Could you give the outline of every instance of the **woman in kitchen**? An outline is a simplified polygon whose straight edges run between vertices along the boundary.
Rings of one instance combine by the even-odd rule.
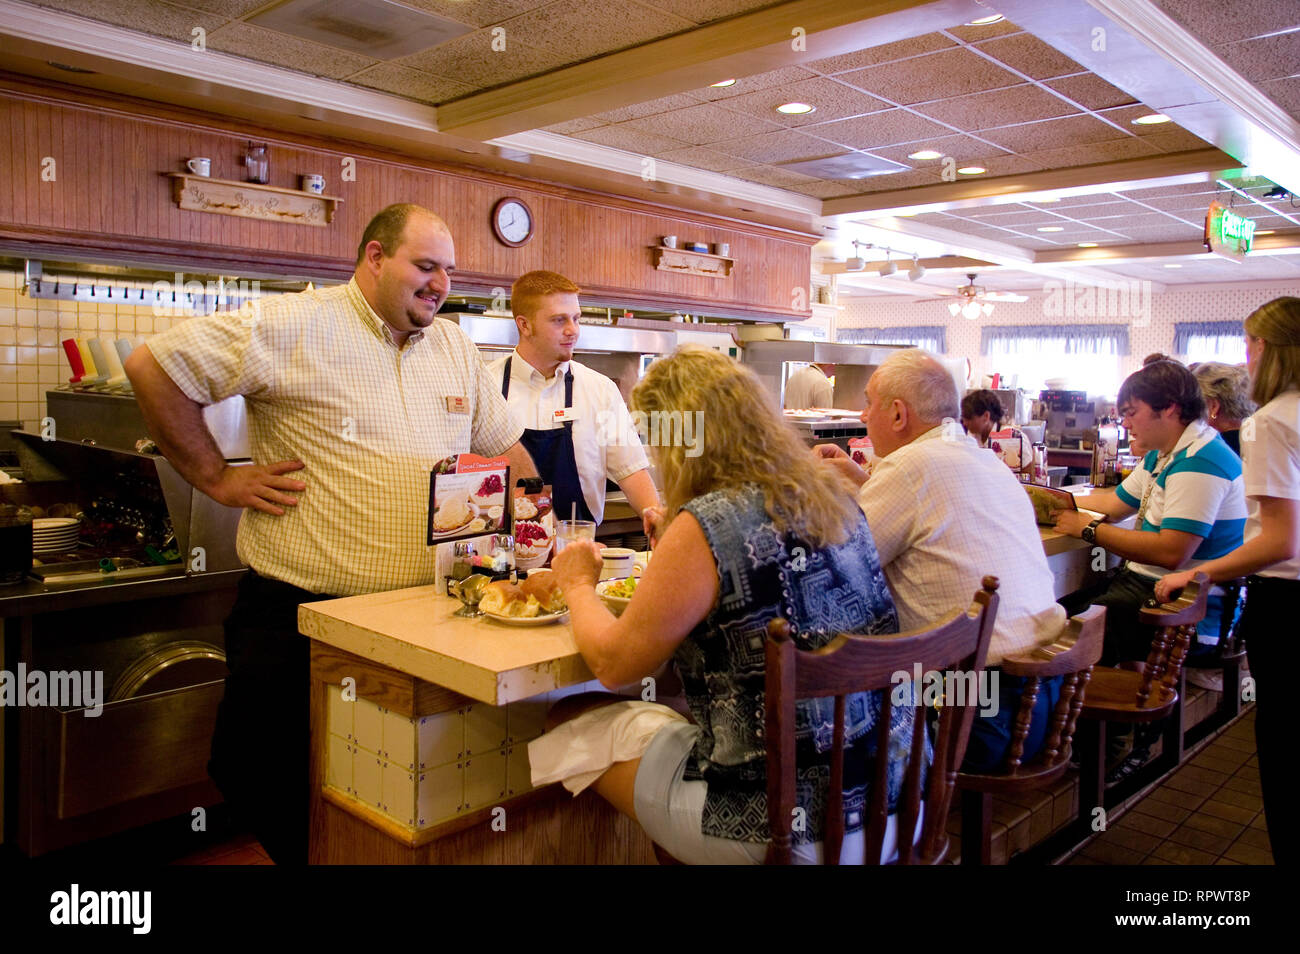
[[[653,364],[633,393],[634,407],[650,415],[725,408],[706,417],[707,451],[693,455],[683,446],[657,446],[655,452],[666,495],[665,529],[650,563],[622,617],[613,616],[593,590],[602,564],[595,544],[569,544],[553,564],[570,607],[576,642],[591,671],[609,688],[640,681],[675,658],[694,724],[664,706],[605,697],[570,697],[552,712],[552,722],[568,720],[529,747],[534,777],[554,778],[554,768],[576,750],[613,752],[594,784],[597,792],[641,824],[658,845],[685,863],[761,863],[769,840],[766,810],[764,720],[765,624],[778,616],[790,621],[800,649],[823,647],[836,633],[879,634],[897,632],[897,615],[864,518],[837,474],[814,460],[750,369],[710,349],[688,346]],[[875,755],[874,724],[880,705],[871,693],[847,696],[845,775],[846,836],[841,861],[860,861],[863,853],[862,807]],[[832,700],[807,700],[797,703],[797,735],[814,743],[800,753],[800,775],[828,763]],[[893,709],[887,785],[891,812],[900,791],[915,708],[904,704]],[[796,861],[820,861],[821,833],[811,825],[796,837]],[[809,810],[827,797],[812,784],[800,787],[800,805]]]
[[[1286,678],[1294,667],[1289,651],[1294,644],[1292,619],[1300,602],[1300,297],[1282,297],[1264,304],[1246,319],[1247,364],[1252,382],[1251,398],[1260,409],[1242,424],[1241,450],[1248,515],[1242,546],[1189,570],[1166,575],[1155,584],[1155,595],[1164,602],[1190,581],[1194,571],[1206,572],[1214,583],[1249,575],[1247,600],[1239,631],[1245,642],[1256,691],[1256,735],[1264,810],[1274,859],[1279,866],[1297,859],[1296,817],[1287,801],[1286,776],[1291,743]]]

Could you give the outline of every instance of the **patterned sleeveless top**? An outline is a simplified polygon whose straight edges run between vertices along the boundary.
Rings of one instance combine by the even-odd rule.
[[[883,634],[898,632],[897,614],[866,521],[860,516],[847,543],[819,549],[791,534],[779,532],[764,509],[762,493],[755,485],[716,491],[692,500],[684,508],[700,523],[718,567],[721,590],[716,608],[684,640],[674,655],[690,709],[702,732],[687,763],[684,778],[708,782],[702,825],[703,834],[747,842],[765,842],[771,838],[767,819],[765,724],[765,643],[767,622],[779,616],[789,621],[799,650],[817,649],[840,633]],[[793,835],[797,845],[821,840],[829,779],[834,699],[801,700],[796,706],[797,803],[808,823]],[[844,803],[846,833],[862,829],[876,750],[875,728],[882,708],[880,691],[847,696]],[[907,760],[915,709],[909,705],[892,709],[888,776],[890,812],[899,798]],[[927,739],[926,766],[931,761]]]

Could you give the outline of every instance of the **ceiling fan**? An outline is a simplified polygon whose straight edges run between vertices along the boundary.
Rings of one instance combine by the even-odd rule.
[[[1024,302],[1028,300],[1028,296],[1007,292],[989,292],[974,283],[978,273],[967,273],[968,284],[957,288],[952,292],[936,291],[940,298],[923,299],[920,303],[938,301],[942,301],[946,298],[955,299],[948,303],[948,311],[954,317],[959,313],[972,320],[982,314],[986,316],[992,314],[994,302]]]

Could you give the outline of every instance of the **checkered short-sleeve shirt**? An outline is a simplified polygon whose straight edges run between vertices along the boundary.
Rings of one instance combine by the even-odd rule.
[[[306,466],[291,475],[308,485],[282,517],[247,509],[239,522],[238,555],[259,573],[319,593],[351,595],[429,583],[435,578],[434,548],[426,546],[429,476],[432,466],[445,456],[470,451],[490,457],[505,452],[521,435],[471,339],[455,324],[441,318],[398,348],[354,283],[256,302],[239,311],[188,320],[147,342],[162,368],[188,397],[204,405],[241,393],[247,402],[251,454],[259,465],[297,459]],[[450,398],[465,398],[465,413],[449,412]]]

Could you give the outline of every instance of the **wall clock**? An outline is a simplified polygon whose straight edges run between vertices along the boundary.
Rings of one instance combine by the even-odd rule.
[[[492,209],[491,223],[495,236],[502,244],[512,247],[519,247],[525,244],[531,239],[534,229],[534,219],[530,208],[524,201],[516,197],[506,197],[499,200]]]

